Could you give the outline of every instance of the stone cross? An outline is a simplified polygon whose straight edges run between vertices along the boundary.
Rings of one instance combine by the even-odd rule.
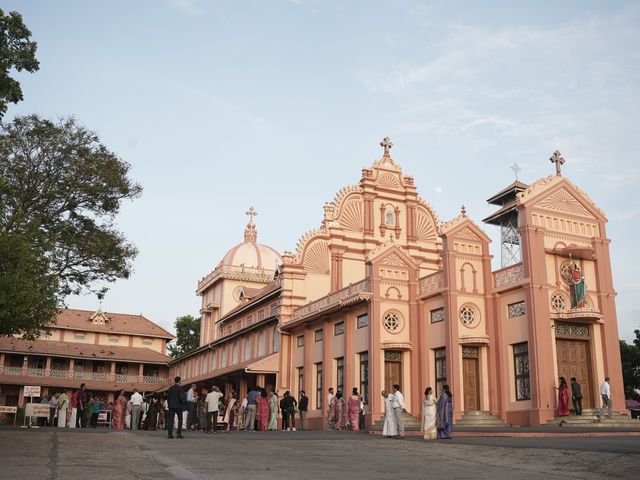
[[[517,163],[515,163],[510,167],[513,172],[514,172],[516,180],[517,182],[518,178],[518,174],[521,170],[521,169]]]
[[[253,206],[251,206],[249,210],[246,212],[244,213],[250,217],[250,221],[249,224],[253,224],[253,217],[258,215],[256,214],[258,214],[256,210],[255,210]]]
[[[380,146],[382,146],[384,150],[384,156],[387,157],[389,156],[389,150],[393,147],[393,143],[390,141],[389,137],[385,137],[380,143]]]
[[[550,158],[550,162],[556,164],[556,175],[561,176],[561,166],[565,163],[565,159],[562,157],[560,152],[556,150]]]

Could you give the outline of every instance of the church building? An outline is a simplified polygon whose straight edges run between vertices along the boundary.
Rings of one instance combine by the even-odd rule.
[[[247,213],[250,219],[242,243],[232,247],[215,269],[198,283],[197,292],[202,298],[201,347],[170,364],[172,375],[181,375],[184,383],[216,384],[227,393],[233,388],[242,398],[253,384],[290,392],[297,398],[301,389],[310,397],[308,420],[311,428],[326,428],[326,395],[329,387],[349,393],[354,386],[364,395],[366,423],[371,426],[385,414],[381,391],[400,383],[410,415],[421,418],[423,391],[431,385],[439,396],[443,383],[452,387],[455,420],[486,411],[497,421],[519,426],[540,425],[554,419],[558,376],[576,377],[582,385],[584,409],[600,407],[598,385],[609,376],[614,409],[622,409],[624,404],[618,333],[605,215],[585,193],[561,174],[562,158],[558,151],[551,158],[557,173],[530,184],[514,182],[487,200],[498,209],[483,222],[501,230],[502,269],[492,271],[489,235],[468,216],[464,207],[456,218],[442,222],[432,207],[418,194],[413,177],[405,174],[390,154],[391,141],[382,140],[383,157],[364,169],[358,184],[342,188],[331,202],[324,204],[321,226],[301,236],[295,251],[279,252],[259,243],[252,207]]]

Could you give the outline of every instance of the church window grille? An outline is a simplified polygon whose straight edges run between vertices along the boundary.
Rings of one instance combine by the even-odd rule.
[[[446,348],[442,348],[434,350],[435,362],[435,377],[436,395],[439,396],[442,391],[442,386],[447,383],[446,364]]]
[[[513,345],[514,364],[515,372],[515,384],[516,400],[518,401],[531,399],[530,388],[529,363],[528,352],[528,342]]]
[[[556,292],[552,294],[551,299],[551,307],[556,311],[562,311],[566,309],[567,302],[565,297],[562,293],[558,292]]]
[[[344,357],[341,357],[336,359],[336,370],[337,390],[335,391],[344,391]]]
[[[298,367],[297,369],[298,389],[298,393],[300,393],[303,389],[304,391],[304,368],[302,367]]]
[[[323,409],[323,366],[322,362],[320,362],[315,364],[316,378],[316,409]]]
[[[435,309],[430,311],[430,321],[432,324],[435,323],[443,322],[445,319],[445,311],[444,307],[439,307],[441,308]]]
[[[588,326],[579,324],[566,323],[562,322],[556,322],[554,326],[556,336],[563,336],[576,337],[589,338],[589,331]]]
[[[368,390],[369,382],[368,378],[369,372],[368,365],[369,367],[368,356],[368,352],[363,352],[359,354],[360,366],[360,392],[363,397],[363,403],[368,405]]]
[[[525,302],[523,301],[519,301],[521,302],[513,303],[508,305],[508,318],[512,318],[526,315],[526,309]]]
[[[385,362],[386,361],[398,362],[402,361],[402,353],[401,351],[393,350],[385,350],[384,355]]]
[[[394,312],[389,312],[384,315],[383,320],[383,324],[386,330],[391,333],[395,333],[401,330],[402,326],[402,320],[398,313]]]
[[[478,319],[479,315],[474,306],[470,305],[463,305],[459,312],[459,318],[462,324],[468,327],[473,327],[478,323]]]

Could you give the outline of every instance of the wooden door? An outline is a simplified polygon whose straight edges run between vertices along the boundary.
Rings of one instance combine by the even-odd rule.
[[[393,393],[393,385],[398,384],[402,386],[401,378],[402,366],[402,362],[394,361],[385,361],[385,391],[389,393]]]
[[[582,404],[583,408],[595,408],[592,397],[592,379],[591,375],[589,345],[589,341],[577,340],[556,339],[558,366],[558,375],[564,377],[569,385],[569,397],[571,397],[570,377],[576,377],[577,381],[581,386],[583,398]]]
[[[479,379],[478,358],[463,358],[463,377],[464,399],[464,411],[475,411],[480,410]]]

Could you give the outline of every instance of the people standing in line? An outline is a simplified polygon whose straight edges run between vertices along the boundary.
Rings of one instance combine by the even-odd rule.
[[[143,398],[141,394],[134,387],[133,392],[130,399],[131,405],[131,430],[137,430],[139,429],[142,410],[143,402]]]
[[[257,425],[257,430],[262,431],[266,431],[268,428],[270,417],[270,401],[269,396],[265,388],[261,388],[259,396],[256,397],[257,403],[257,411],[256,416],[258,427]]]
[[[575,415],[580,416],[582,415],[582,402],[583,396],[581,392],[581,385],[577,382],[576,377],[572,377],[571,379],[572,401]]]
[[[356,387],[352,388],[352,393],[347,402],[347,414],[349,419],[349,423],[351,430],[356,431],[360,431],[359,424],[360,409],[361,403],[361,398]]]
[[[48,421],[49,426],[56,426],[55,421],[56,417],[57,419],[58,401],[59,393],[54,393],[51,397],[49,401],[49,423]]]
[[[397,428],[397,433],[396,438],[402,439],[405,437],[405,433],[404,418],[403,413],[407,413],[404,397],[400,390],[400,384],[394,384],[393,387],[394,400],[393,403],[394,412],[396,420]]]
[[[383,428],[383,436],[389,438],[395,437],[397,434],[397,425],[395,417],[395,413],[393,407],[393,403],[395,398],[394,394],[386,392],[384,389],[381,393],[383,398],[385,409],[385,414]]]
[[[233,390],[229,393],[225,402],[225,411],[223,421],[226,425],[226,431],[229,432],[235,427],[237,415],[236,416],[237,408],[237,399],[235,394],[235,390],[231,389]]]
[[[92,414],[91,418],[90,425],[92,428],[96,428],[97,426],[100,411],[103,405],[103,403],[100,397],[96,397],[92,406]]]
[[[72,389],[69,400],[70,402],[70,406],[68,424],[68,428],[76,428],[77,416],[77,401],[78,393],[77,389]]]
[[[424,440],[430,440],[435,439],[437,435],[436,428],[436,403],[433,396],[431,387],[427,387],[424,393],[423,406],[423,420]]]
[[[333,420],[335,429],[340,431],[343,427],[344,423],[345,405],[343,396],[342,391],[338,390],[335,396],[332,401],[332,410],[334,415]]]
[[[600,386],[600,392],[602,400],[602,406],[599,411],[597,415],[600,419],[605,409],[609,410],[608,411],[608,417],[609,419],[613,418],[612,410],[611,395],[609,380],[607,376]]]
[[[299,399],[298,404],[299,413],[300,419],[300,430],[305,431],[307,430],[307,422],[308,402],[309,400],[304,390],[301,390]]]
[[[331,429],[335,428],[335,413],[334,408],[335,404],[334,401],[335,397],[333,387],[328,389],[326,409],[328,421],[328,428]]]
[[[58,414],[57,426],[63,428],[67,426],[67,415],[69,407],[69,397],[66,392],[63,391],[58,398],[57,414]]]
[[[249,394],[245,395],[238,409],[238,430],[245,430],[245,417],[247,409],[248,403],[248,395]]]
[[[281,403],[281,407],[283,416],[285,420],[283,424],[283,431],[296,431],[295,424],[295,414],[297,402],[293,396],[291,396],[289,391],[286,391],[283,396]]]
[[[118,391],[114,400],[113,409],[112,425],[114,429],[121,430],[125,429],[125,418],[128,401],[124,395],[124,390]]]
[[[178,418],[177,433],[177,438],[184,438],[182,434],[183,420],[182,411],[183,413],[183,405],[186,399],[184,392],[180,383],[181,378],[177,375],[174,379],[174,383],[168,390],[167,402],[169,407],[167,423],[168,434],[168,438],[173,439],[173,428],[175,420],[176,414]]]
[[[437,403],[436,417],[437,437],[439,439],[452,439],[453,412],[452,395],[448,384],[442,385],[442,391]]]
[[[192,384],[190,389],[186,392],[186,400],[187,422],[187,430],[193,430],[196,422],[197,422],[196,410],[197,384]]]
[[[276,389],[272,389],[270,395],[269,401],[270,413],[268,428],[269,431],[277,431],[277,424],[279,407],[279,403],[278,396],[275,390]]]
[[[565,377],[559,377],[559,387],[553,387],[558,389],[558,403],[556,412],[556,416],[560,417],[563,416],[567,416],[571,413],[569,412],[568,399],[568,386]]]
[[[247,397],[247,404],[245,422],[245,431],[255,431],[255,424],[257,409],[257,397],[259,394],[258,387],[252,387]]]
[[[206,396],[207,410],[207,415],[206,430],[209,434],[213,428],[213,434],[217,433],[218,416],[219,410],[220,399],[223,395],[220,390],[217,386],[213,385],[210,391]]]
[[[86,409],[87,405],[87,393],[85,389],[85,385],[86,384],[82,383],[79,390],[77,394],[77,409],[76,428],[82,428],[86,427],[87,423],[86,424],[87,413]]]

